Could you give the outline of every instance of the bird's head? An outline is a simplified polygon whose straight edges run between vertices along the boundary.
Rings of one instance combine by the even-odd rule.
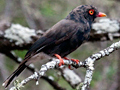
[[[69,19],[73,20],[77,22],[82,21],[82,22],[87,20],[88,21],[92,23],[96,17],[104,17],[107,15],[103,13],[98,11],[97,8],[91,5],[81,5],[72,10],[68,16],[66,17]]]

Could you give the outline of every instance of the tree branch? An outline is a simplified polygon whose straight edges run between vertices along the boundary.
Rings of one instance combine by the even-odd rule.
[[[76,68],[78,68],[82,67],[86,68],[86,73],[85,77],[81,90],[86,90],[86,88],[88,88],[92,79],[93,72],[94,68],[94,62],[97,60],[101,59],[102,57],[110,55],[111,53],[120,48],[120,41],[118,42],[112,44],[112,45],[105,49],[100,51],[97,53],[92,55],[86,59],[84,60],[86,61],[81,62],[81,60],[78,64],[71,60],[64,60],[65,65],[71,65]],[[25,79],[15,87],[11,87],[15,89],[10,89],[12,90],[18,90],[14,88],[19,88],[23,86],[30,81],[34,79],[37,80],[36,85],[38,85],[38,79],[42,76],[44,76],[45,72],[50,69],[54,69],[54,68],[59,66],[57,65],[61,62],[57,59],[53,58],[52,61],[49,62],[41,66],[41,68],[39,72],[36,72],[32,75]],[[80,90],[80,87],[79,88]]]
[[[18,50],[28,49],[39,37],[40,39],[40,36],[44,34],[44,32],[40,30],[37,31],[33,29],[30,29],[26,27],[24,27],[18,24],[12,24],[10,28],[6,29],[5,31],[1,31],[0,34],[0,44],[1,42],[0,48],[0,52],[4,51],[8,51],[9,49],[9,51],[17,49]],[[118,38],[120,38],[120,21],[107,19],[102,19],[102,20],[93,24],[92,30],[91,32],[89,41],[101,41],[110,40]]]
[[[68,69],[70,68],[64,67],[62,68],[60,68],[61,73],[62,71],[62,76],[71,86],[71,87],[75,89],[82,81],[80,77],[72,70]]]
[[[107,19],[100,19],[99,21],[92,24],[92,30],[90,34],[90,39],[88,40],[93,42],[94,41],[103,41],[112,40],[118,38],[120,38],[120,20],[111,19],[105,18]]]

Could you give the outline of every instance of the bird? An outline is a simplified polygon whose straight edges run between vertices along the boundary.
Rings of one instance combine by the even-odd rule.
[[[35,55],[41,53],[39,52],[43,52],[48,55],[53,57],[57,57],[60,61],[59,66],[63,65],[64,63],[62,58],[64,58],[69,54],[77,49],[83,42],[88,40],[89,39],[89,35],[91,30],[92,23],[94,22],[95,18],[100,17],[105,17],[106,15],[105,13],[99,12],[97,8],[95,6],[91,5],[79,5],[68,14],[65,18],[61,20],[57,23],[54,25],[43,34],[30,48],[26,54],[24,59],[20,64],[16,70],[4,81],[3,85],[6,89],[10,83],[25,69],[28,64],[29,60]]]

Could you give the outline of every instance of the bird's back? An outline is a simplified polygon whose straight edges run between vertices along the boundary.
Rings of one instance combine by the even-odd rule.
[[[52,44],[45,47],[42,51],[49,55],[54,56],[55,53],[56,55],[56,53],[60,55],[62,57],[63,57],[69,54],[73,51],[77,49],[82,43],[83,41],[88,39],[88,35],[90,31],[89,24],[87,23],[85,24],[77,22],[71,20],[67,20],[66,19],[62,20],[50,29],[45,35],[45,37],[53,38],[51,39],[55,42],[53,43]],[[83,27],[84,26],[86,27]]]

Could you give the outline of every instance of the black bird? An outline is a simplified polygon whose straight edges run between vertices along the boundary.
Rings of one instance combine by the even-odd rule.
[[[3,86],[7,87],[11,82],[16,77],[26,68],[26,65],[28,65],[29,59],[33,56],[39,53],[39,52],[43,52],[51,56],[55,56],[60,59],[60,63],[59,66],[65,63],[63,62],[62,58],[63,58],[75,50],[85,41],[89,39],[89,35],[91,28],[92,23],[96,17],[102,17],[106,16],[106,14],[99,12],[94,6],[90,5],[80,5],[71,11],[68,16],[57,23],[52,27],[39,39],[33,44],[26,54],[24,60],[14,72],[7,78],[3,84]]]

